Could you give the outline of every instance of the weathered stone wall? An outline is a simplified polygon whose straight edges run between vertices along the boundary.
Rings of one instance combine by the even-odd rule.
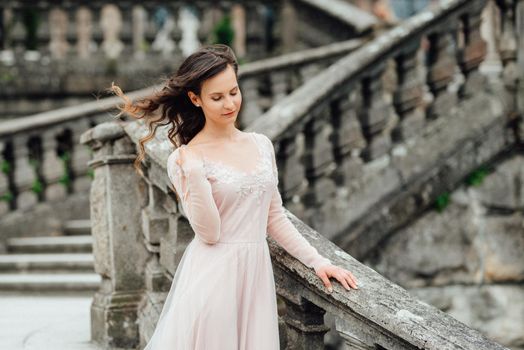
[[[468,179],[471,185],[463,184],[449,195],[449,203],[441,212],[431,208],[406,227],[397,231],[374,249],[371,257],[364,262],[388,278],[408,289],[417,297],[430,303],[470,326],[481,331],[491,338],[513,349],[524,349],[524,156],[519,152],[493,163],[493,169],[481,170]],[[475,176],[482,183],[475,186]],[[484,173],[489,174],[482,180]]]

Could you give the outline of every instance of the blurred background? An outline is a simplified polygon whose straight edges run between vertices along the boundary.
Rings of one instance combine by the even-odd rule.
[[[115,121],[117,99],[107,93],[113,81],[134,99],[153,93],[187,56],[205,43],[230,44],[238,58],[243,104],[238,120],[239,128],[267,134],[275,144],[280,178],[279,185],[286,208],[308,228],[319,233],[327,256],[345,256],[357,278],[380,293],[342,305],[333,299],[315,303],[324,311],[319,316],[304,306],[300,317],[288,311],[298,307],[289,295],[297,275],[293,269],[276,269],[282,348],[377,349],[409,348],[424,343],[419,327],[396,318],[408,306],[424,301],[464,324],[464,330],[433,309],[434,334],[449,340],[441,348],[468,344],[470,349],[497,348],[489,340],[511,349],[524,349],[524,170],[521,119],[524,108],[524,0],[298,0],[264,1],[54,1],[4,0],[0,4],[0,349],[137,349],[149,338],[178,262],[192,234],[166,182],[165,161],[170,149],[163,130],[147,149],[146,175],[138,179],[131,166],[138,138],[144,136],[145,126],[124,116]],[[307,328],[313,313],[320,320],[315,331]],[[367,279],[370,267],[381,277]],[[398,294],[397,286],[405,288],[410,294]]]

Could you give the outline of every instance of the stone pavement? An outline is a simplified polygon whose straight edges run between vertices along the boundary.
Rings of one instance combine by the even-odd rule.
[[[90,341],[90,306],[92,299],[92,293],[79,294],[53,293],[42,294],[32,293],[13,293],[1,292],[0,297],[0,349],[5,350],[100,350],[103,348],[94,344]]]

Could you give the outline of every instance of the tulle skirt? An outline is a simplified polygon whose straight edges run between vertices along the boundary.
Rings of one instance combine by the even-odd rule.
[[[278,320],[275,285],[267,240],[248,242],[220,242],[211,246],[195,237],[187,247],[179,263],[154,332],[144,350],[279,350]]]

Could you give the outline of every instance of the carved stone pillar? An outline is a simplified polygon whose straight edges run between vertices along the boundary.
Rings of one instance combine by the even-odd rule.
[[[480,33],[481,16],[484,5],[484,1],[475,3],[477,4],[470,13],[469,11],[464,19],[463,31],[464,29],[465,46],[459,56],[459,64],[466,80],[462,88],[461,93],[463,96],[468,97],[472,96],[484,88],[486,80],[484,75],[480,73],[478,68],[486,56],[487,50],[487,46]]]
[[[42,136],[43,155],[42,174],[46,182],[45,195],[45,199],[51,201],[55,201],[63,199],[67,196],[67,190],[65,186],[58,181],[64,174],[65,169],[63,164],[57,153],[57,142],[56,137],[57,133],[57,129],[49,129],[44,132]]]
[[[330,216],[335,213],[334,206],[335,200],[336,186],[333,178],[333,174],[336,167],[333,154],[332,134],[333,132],[329,104],[326,104],[319,112],[318,111],[307,125],[306,130],[306,176],[308,180],[308,191],[304,199],[308,211],[304,219],[313,227],[322,232],[326,232],[326,226],[328,226],[333,218]]]
[[[146,53],[146,43],[145,34],[147,22],[147,15],[145,10],[143,6],[139,5],[134,5],[132,11],[132,27],[133,45],[133,49],[135,57],[139,59],[144,58]]]
[[[283,335],[286,345],[284,350],[317,350],[324,349],[324,335],[328,332],[330,328],[324,324],[324,318],[325,310],[319,307],[302,297],[293,295],[286,293],[282,295],[286,308],[285,314],[282,318],[285,324],[285,335]]]
[[[69,24],[68,15],[66,11],[60,8],[53,8],[49,13],[49,24],[50,36],[49,49],[52,57],[58,59],[62,59],[66,57],[69,51],[70,46],[67,40],[68,26]]]
[[[245,10],[243,5],[239,4],[234,4],[231,9],[232,24],[234,32],[233,45],[233,49],[238,60],[240,60],[244,58],[246,54],[246,15]]]
[[[280,23],[281,33],[279,33],[282,39],[282,53],[287,53],[295,51],[297,44],[297,32],[298,24],[296,10],[294,6],[293,1],[286,0],[282,6],[281,13]]]
[[[17,135],[14,139],[13,144],[14,162],[14,172],[13,177],[17,191],[16,202],[16,208],[22,210],[27,209],[35,205],[38,201],[38,196],[32,189],[33,184],[37,177],[33,168],[30,164],[28,144],[28,135]]]
[[[352,181],[353,181],[361,176],[363,167],[363,161],[361,157],[361,152],[366,146],[366,142],[359,122],[357,113],[359,101],[358,96],[357,89],[353,88],[346,98],[339,100],[337,106],[337,111],[335,111],[338,121],[334,129],[335,154],[338,165],[335,171],[334,179],[337,184],[349,188]]]
[[[90,148],[86,145],[81,144],[80,141],[81,136],[89,127],[89,120],[86,118],[81,118],[71,125],[73,150],[71,156],[71,168],[73,175],[73,193],[82,193],[89,190],[91,185],[91,178],[88,174],[89,168],[87,164],[92,157]]]
[[[144,271],[148,254],[144,246],[140,220],[141,216],[141,180],[136,173],[132,164],[136,156],[134,144],[124,133],[123,128],[116,123],[103,123],[85,132],[81,137],[81,143],[90,145],[94,151],[94,159],[88,163],[94,170],[94,178],[90,193],[93,251],[95,258],[95,269],[102,277],[101,289],[95,293],[91,308],[91,338],[105,346],[126,348],[136,347],[139,339],[137,320],[137,311],[144,287]]]
[[[377,65],[362,82],[362,99],[363,103],[359,114],[359,118],[361,123],[364,135],[367,141],[367,146],[363,151],[362,155],[365,160],[373,160],[387,153],[391,146],[391,130],[388,128],[390,120],[390,112],[388,107],[384,98],[384,90],[382,77],[385,68],[384,63]]]
[[[428,69],[427,82],[430,89],[434,97],[433,101],[427,112],[427,117],[432,118],[436,118],[449,112],[451,108],[457,104],[457,96],[447,91],[447,87],[453,79],[455,72],[455,60],[449,51],[452,44],[451,35],[449,31],[449,25],[443,26],[442,31],[431,34],[429,37],[430,44],[428,61],[429,65]]]
[[[286,208],[299,217],[303,217],[305,210],[304,198],[307,190],[307,185],[305,160],[305,136],[303,132],[295,132],[293,137],[286,138],[280,141],[276,150],[277,164],[279,172],[279,178],[283,181],[279,181],[279,186],[281,189],[281,195]]]
[[[76,13],[76,28],[77,38],[76,49],[78,57],[83,58],[88,58],[94,49],[94,44],[92,38],[93,23],[91,10],[85,6],[80,6]]]
[[[420,46],[418,41],[414,41],[411,45],[396,58],[397,66],[398,86],[394,94],[393,103],[396,111],[400,119],[393,133],[394,140],[402,141],[415,135],[424,126],[425,120],[425,116],[422,107],[423,84],[418,74],[417,59],[417,53]]]
[[[0,141],[0,216],[9,212],[10,208],[10,202],[11,196],[9,186],[9,180],[7,175],[4,171],[4,164],[5,160],[4,158],[5,144],[4,142]],[[5,169],[7,169],[7,166],[5,166]]]

